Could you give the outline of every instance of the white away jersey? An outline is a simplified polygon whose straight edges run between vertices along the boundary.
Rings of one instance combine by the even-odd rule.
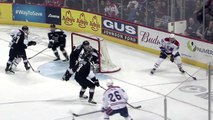
[[[126,103],[128,99],[128,97],[124,90],[117,86],[113,86],[111,87],[105,91],[103,101],[103,107],[106,108],[110,107],[113,110],[115,110],[123,108],[126,106]]]
[[[179,46],[179,42],[176,40],[173,41],[175,42],[170,42],[170,39],[168,38],[164,38],[166,39],[161,40],[161,44],[160,49],[161,47],[164,48],[166,53],[172,53],[174,55],[178,52]]]

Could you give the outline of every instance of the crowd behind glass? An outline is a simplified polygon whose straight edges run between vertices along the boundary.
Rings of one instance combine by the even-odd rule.
[[[213,42],[213,0],[0,0],[0,2],[10,2],[24,4],[30,4],[45,5],[57,7],[64,7],[73,9],[86,11],[94,13],[104,14],[104,15],[121,19],[151,27],[152,27],[168,31],[168,22],[172,22],[176,21],[187,20],[187,26],[185,30],[182,34],[188,36],[201,39],[205,41]],[[203,2],[206,5],[203,8]],[[203,16],[205,17],[203,21]],[[202,9],[205,8],[205,10]]]

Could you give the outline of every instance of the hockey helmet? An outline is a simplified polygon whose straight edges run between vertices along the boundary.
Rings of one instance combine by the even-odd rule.
[[[29,30],[28,26],[22,26],[22,30],[24,31],[28,31]]]
[[[82,43],[84,45],[82,46],[86,46],[91,44],[86,40]]]
[[[28,26],[22,26],[22,30],[26,35],[29,34],[29,30]]]
[[[108,87],[114,86],[113,85],[113,80],[112,79],[108,79],[106,85]]]
[[[175,35],[174,34],[170,34],[169,37],[170,38],[175,38]]]
[[[55,24],[51,24],[50,27],[51,28],[56,28]]]

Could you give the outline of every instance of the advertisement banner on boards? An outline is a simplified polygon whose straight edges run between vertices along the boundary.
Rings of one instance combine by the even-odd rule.
[[[84,33],[85,32],[96,33],[96,34],[99,33],[100,35],[101,31],[101,16],[98,15],[85,12],[73,10],[67,9],[63,9],[62,7],[61,12],[61,25],[64,26],[78,29],[82,29]]]
[[[200,41],[195,40],[188,38],[176,35],[175,38],[179,41],[180,45],[180,47],[179,51],[182,57],[193,60],[198,61],[205,64],[213,60],[213,53],[212,44]],[[169,37],[169,33],[148,28],[140,26],[138,28],[138,44],[145,47],[150,48],[157,50],[161,50],[159,48],[161,40],[167,37]]]
[[[46,7],[46,23],[53,24],[55,24],[60,25],[61,23],[61,8],[51,7]]]
[[[46,19],[45,8],[44,6],[26,5],[18,4],[13,4],[13,20],[18,21],[33,22],[46,23]]]
[[[138,41],[138,39],[137,34],[138,36],[137,29],[137,25],[135,25],[122,21],[115,20],[110,18],[104,17],[102,17],[102,34],[103,34],[113,37],[124,40],[135,43],[139,42]]]
[[[4,23],[7,22],[5,23],[10,22],[12,22],[12,4],[8,4],[7,2],[7,4],[3,3],[0,3],[0,22]]]

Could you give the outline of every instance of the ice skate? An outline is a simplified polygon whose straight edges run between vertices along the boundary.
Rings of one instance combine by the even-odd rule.
[[[156,70],[157,69],[153,68],[150,73],[153,74],[154,74],[154,73]]]
[[[93,100],[93,99],[89,99],[88,102],[92,104],[96,104],[98,103]]]
[[[84,99],[88,99],[88,96],[86,95],[80,95],[79,98],[83,100]]]
[[[181,73],[185,73],[185,71],[181,68],[179,68],[179,70]]]
[[[52,61],[59,61],[60,59],[61,58],[57,58]]]
[[[11,69],[7,69],[6,67],[5,72],[7,74],[15,74],[15,72]]]

